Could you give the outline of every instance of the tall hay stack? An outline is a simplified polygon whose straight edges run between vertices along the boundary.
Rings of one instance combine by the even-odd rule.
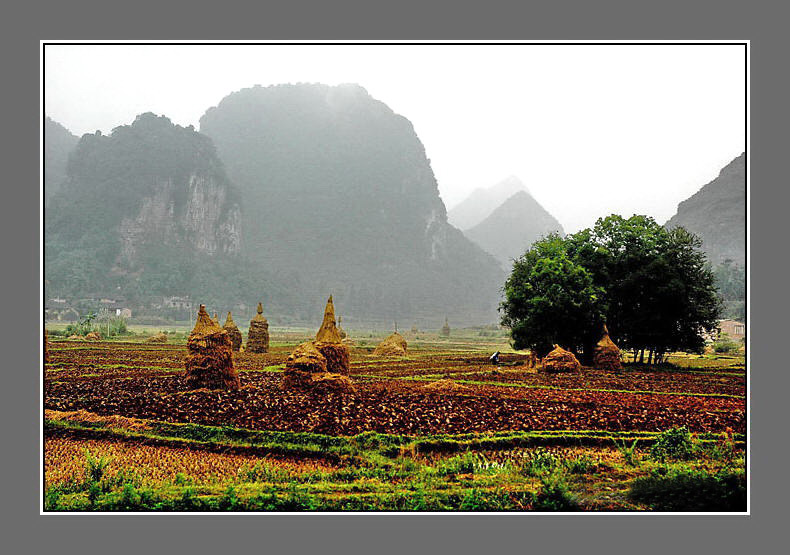
[[[373,355],[378,356],[407,356],[407,341],[396,331],[380,343],[373,352]]]
[[[215,312],[212,318],[213,322],[218,326],[220,325],[219,322],[218,318],[218,314]]]
[[[342,323],[342,316],[338,316],[337,324],[337,328],[340,336],[343,341],[347,338],[347,334],[341,325]]]
[[[445,322],[442,328],[441,329],[440,335],[444,337],[449,337],[451,332],[449,324],[447,317],[446,316],[445,321]]]
[[[619,349],[609,336],[607,326],[603,325],[603,336],[594,348],[593,363],[594,368],[608,370],[622,370],[621,358]]]
[[[197,321],[187,340],[188,355],[186,361],[186,368],[185,379],[188,387],[192,389],[204,388],[213,389],[238,389],[241,385],[233,364],[231,340],[227,332],[217,325],[209,316],[204,305],[200,305]]]
[[[240,351],[241,346],[242,342],[242,335],[239,329],[235,323],[233,319],[230,310],[227,315],[225,324],[224,324],[223,328],[228,334],[231,340],[232,350],[237,352]]]
[[[246,352],[257,353],[266,353],[269,349],[269,333],[268,329],[269,325],[267,319],[262,315],[263,309],[261,303],[258,303],[257,312],[251,321],[248,333],[248,337],[246,347]]]
[[[349,350],[347,346],[342,343],[342,338],[336,325],[333,300],[331,294],[326,305],[324,317],[321,326],[317,332],[314,344],[327,360],[327,372],[347,375],[349,372]]]
[[[581,365],[575,356],[571,352],[564,349],[557,345],[543,360],[541,371],[549,373],[576,372],[581,369]]]
[[[347,346],[343,344],[335,322],[334,307],[331,295],[326,306],[324,318],[314,341],[303,343],[297,346],[287,359],[282,382],[283,389],[293,388],[308,389],[321,392],[330,391],[350,392],[354,390],[353,384],[348,376],[349,370],[349,351]]]

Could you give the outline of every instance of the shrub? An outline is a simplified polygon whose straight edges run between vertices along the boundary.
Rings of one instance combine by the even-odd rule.
[[[667,430],[659,435],[650,450],[650,455],[654,460],[662,462],[666,460],[689,460],[693,458],[695,453],[695,445],[688,429],[684,426]]]
[[[110,462],[110,458],[103,456],[95,457],[87,448],[85,451],[85,482],[90,485],[97,484],[101,481],[104,476],[105,471]]]
[[[574,495],[570,493],[568,486],[563,476],[557,472],[540,476],[541,488],[533,505],[533,510],[544,511],[572,511],[579,510],[579,505]]]
[[[713,348],[716,353],[727,353],[736,352],[740,347],[740,345],[732,340],[727,334],[722,334],[717,341],[713,343]]]
[[[659,472],[654,472],[648,476],[635,479],[632,484],[628,495],[632,500],[649,505],[655,510],[668,511],[744,511],[746,507],[746,482],[744,474],[724,471],[714,474],[703,471],[696,471],[681,469],[663,475]]]
[[[641,464],[636,452],[636,446],[638,442],[637,438],[629,447],[624,439],[620,443],[614,438],[614,444],[622,455],[627,466],[637,467]]]

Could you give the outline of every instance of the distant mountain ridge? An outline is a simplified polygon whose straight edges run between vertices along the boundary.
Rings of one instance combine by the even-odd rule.
[[[49,295],[77,298],[89,291],[123,296],[134,303],[183,295],[219,308],[262,303],[281,323],[319,320],[328,293],[346,322],[392,326],[397,321],[423,329],[441,326],[447,316],[455,327],[495,322],[505,273],[495,259],[447,222],[447,216],[430,163],[411,123],[357,85],[302,84],[247,88],[230,94],[201,117],[201,132],[173,124],[167,117],[146,113],[109,134],[84,134],[70,156],[62,186],[52,197],[45,221],[45,285]]]
[[[510,176],[504,180],[492,186],[485,188],[477,188],[465,199],[448,211],[448,219],[449,223],[462,230],[470,229],[481,222],[506,200],[518,191],[527,191],[526,187],[516,176]]]
[[[274,305],[309,316],[320,313],[328,293],[333,293],[336,305],[345,317],[417,322],[420,327],[439,326],[447,313],[472,322],[494,321],[504,274],[494,260],[449,223],[435,178],[423,146],[411,123],[358,85],[296,84],[246,88],[227,96],[202,116],[199,129],[213,140],[233,182],[238,185],[244,198],[243,219],[245,232],[244,253],[254,267],[272,269],[296,299],[288,304],[277,297]]]
[[[77,145],[79,138],[59,123],[46,116],[44,124],[44,194],[46,202],[58,190],[67,176],[66,170],[69,156]]]
[[[741,265],[745,264],[746,250],[746,192],[745,153],[742,153],[720,171],[719,175],[686,200],[679,204],[677,212],[664,226],[670,229],[679,225],[699,236],[703,242],[703,249],[707,254],[709,261],[715,266],[729,259]]]
[[[518,191],[507,199],[480,223],[465,232],[467,236],[497,259],[509,271],[512,261],[526,252],[534,242],[544,236],[554,232],[564,236],[563,226],[526,191]]]
[[[45,223],[45,265],[47,285],[57,294],[78,295],[89,289],[96,291],[121,291],[129,296],[176,294],[188,289],[206,292],[217,289],[219,294],[228,288],[219,283],[196,287],[194,280],[211,281],[211,277],[202,276],[203,264],[217,257],[238,255],[241,247],[240,199],[237,191],[227,178],[212,142],[192,129],[175,125],[167,118],[148,113],[139,115],[132,124],[116,127],[110,135],[85,134],[69,158],[66,179],[50,200]],[[209,273],[216,274],[218,269],[212,267]]]

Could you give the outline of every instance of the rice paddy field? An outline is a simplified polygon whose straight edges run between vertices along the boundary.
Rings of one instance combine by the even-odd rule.
[[[356,392],[318,394],[281,388],[284,361],[296,344],[309,338],[309,330],[274,330],[269,354],[233,353],[242,388],[236,391],[190,390],[184,385],[185,334],[171,334],[166,344],[146,344],[141,336],[125,341],[51,340],[43,378],[44,511],[746,511],[746,372],[743,356],[674,354],[667,363],[655,367],[627,364],[619,373],[585,367],[579,373],[545,374],[525,365],[526,355],[512,351],[501,334],[459,329],[448,339],[430,333],[404,334],[410,346],[407,358],[381,358],[371,354],[382,334],[352,332],[351,373]],[[494,350],[503,351],[498,367],[487,362]]]

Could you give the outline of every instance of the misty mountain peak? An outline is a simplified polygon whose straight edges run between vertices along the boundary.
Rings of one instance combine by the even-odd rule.
[[[448,211],[448,222],[462,230],[470,229],[482,221],[515,192],[528,190],[518,177],[512,175],[489,187],[483,188],[477,188],[464,200]]]
[[[464,232],[467,236],[498,259],[504,268],[509,268],[511,260],[520,256],[537,240],[551,233],[565,234],[560,223],[549,213],[525,190],[520,190],[510,196],[486,218],[477,225]]]

